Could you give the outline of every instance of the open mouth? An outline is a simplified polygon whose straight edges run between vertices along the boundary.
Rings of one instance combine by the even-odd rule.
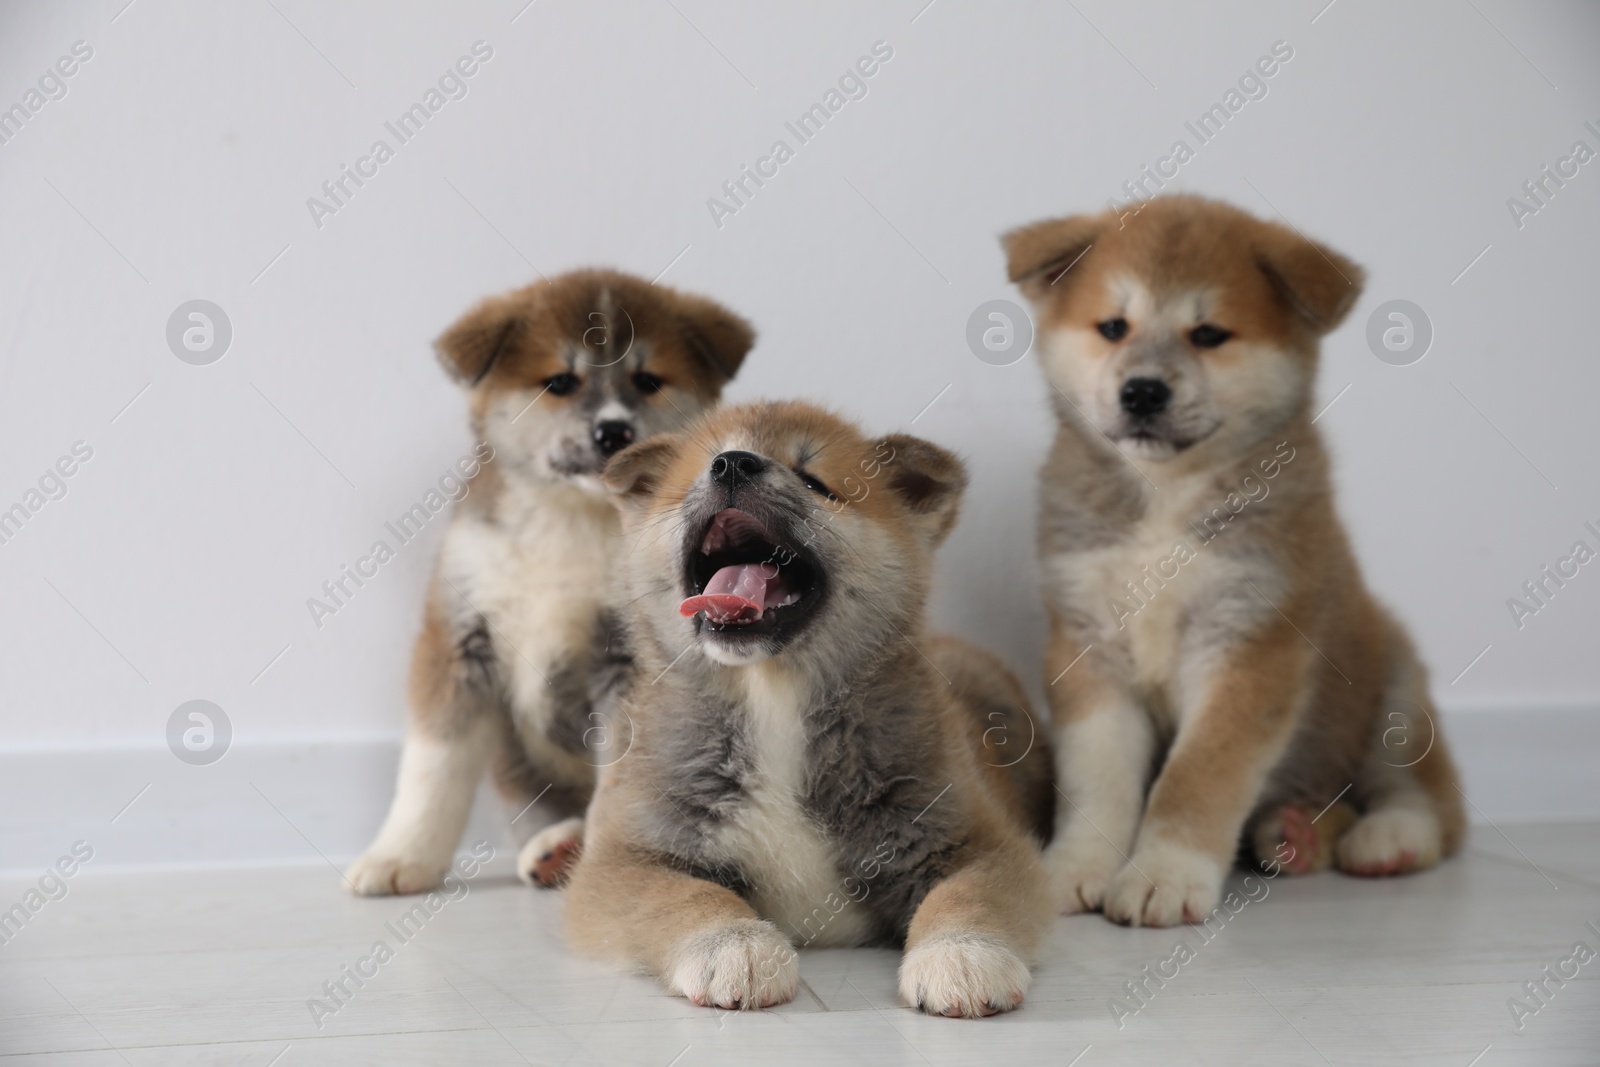
[[[820,592],[819,571],[795,550],[781,546],[757,517],[733,507],[718,511],[710,520],[695,551],[689,555],[687,582],[693,593],[678,608],[683,616],[698,616],[702,630],[719,633],[759,634],[776,632],[809,612]]]

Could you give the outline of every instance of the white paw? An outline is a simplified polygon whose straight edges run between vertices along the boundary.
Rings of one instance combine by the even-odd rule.
[[[438,888],[450,867],[450,857],[438,861],[428,858],[391,854],[374,850],[364,854],[351,864],[345,874],[347,885],[355,894],[363,896],[403,895],[425,892]]]
[[[799,975],[797,955],[786,938],[769,922],[746,918],[690,937],[674,951],[664,974],[670,991],[683,995],[699,1006],[751,1010],[792,1001],[798,989]]]
[[[1100,910],[1108,884],[1125,862],[1123,856],[1106,840],[1097,836],[1093,839],[1058,840],[1046,850],[1043,857],[1056,907],[1060,915]]]
[[[1337,862],[1339,869],[1350,874],[1371,877],[1406,873],[1436,865],[1441,857],[1442,841],[1438,820],[1430,810],[1411,807],[1391,807],[1374,811],[1360,818],[1338,841]]]
[[[909,1004],[934,1016],[977,1018],[1011,1010],[1021,1005],[1031,980],[1028,965],[1002,941],[977,935],[942,935],[923,942],[905,954],[898,974],[901,997]]]
[[[584,819],[580,818],[569,818],[546,828],[535,835],[522,848],[517,859],[516,868],[519,878],[527,884],[550,888],[565,884],[583,844]]]
[[[1210,856],[1185,847],[1166,843],[1156,843],[1136,849],[1129,863],[1114,876],[1106,894],[1103,909],[1107,919],[1127,925],[1161,927],[1200,922],[1217,906],[1227,867]]]

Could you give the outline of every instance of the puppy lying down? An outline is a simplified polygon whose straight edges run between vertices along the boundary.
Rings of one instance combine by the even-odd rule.
[[[957,458],[924,440],[897,435],[871,441],[850,425],[808,404],[786,403],[723,408],[681,434],[658,436],[616,456],[604,476],[622,502],[629,606],[623,613],[642,672],[624,704],[631,727],[625,754],[603,770],[567,901],[571,935],[578,947],[640,967],[697,1004],[754,1009],[793,999],[799,978],[797,946],[904,945],[899,985],[905,1001],[936,1015],[977,1017],[1018,1007],[1029,984],[1029,963],[1054,910],[1037,851],[1051,815],[1049,755],[1036,745],[1018,760],[1030,729],[1025,694],[997,660],[963,643],[928,636],[923,617],[933,553],[955,522],[966,473]]]

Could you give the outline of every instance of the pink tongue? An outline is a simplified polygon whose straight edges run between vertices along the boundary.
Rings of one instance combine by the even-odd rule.
[[[688,617],[704,610],[708,620],[719,624],[756,621],[762,615],[771,585],[777,580],[777,568],[767,563],[728,565],[718,570],[707,584],[703,593],[684,600],[679,607],[680,614]]]

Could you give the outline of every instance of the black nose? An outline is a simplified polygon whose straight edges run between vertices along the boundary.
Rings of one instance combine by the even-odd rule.
[[[1165,410],[1171,398],[1171,388],[1159,378],[1130,378],[1122,387],[1120,393],[1120,405],[1128,414],[1141,418],[1155,415]]]
[[[622,421],[602,421],[596,427],[593,435],[596,446],[603,455],[609,457],[634,441],[634,433],[630,424]]]
[[[743,482],[748,482],[766,470],[768,464],[762,457],[747,451],[726,451],[716,456],[711,462],[710,473],[713,481],[731,488]]]

